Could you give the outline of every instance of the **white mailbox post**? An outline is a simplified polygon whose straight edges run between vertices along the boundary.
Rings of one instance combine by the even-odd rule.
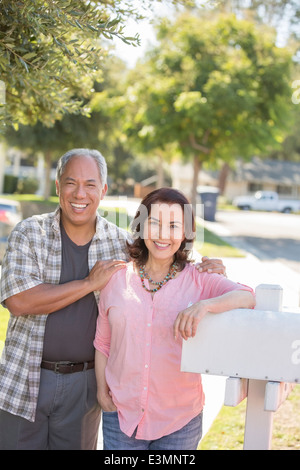
[[[261,285],[256,288],[256,309],[241,309],[233,310],[219,314],[208,314],[200,323],[195,337],[183,342],[181,371],[230,377],[226,381],[225,406],[235,406],[247,396],[247,407],[244,440],[244,449],[270,449],[272,433],[273,413],[285,399],[295,383],[300,383],[300,315],[296,308],[291,311],[282,311],[282,287],[275,285]]]

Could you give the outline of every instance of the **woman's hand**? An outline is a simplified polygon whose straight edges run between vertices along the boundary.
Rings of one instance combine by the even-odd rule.
[[[109,390],[105,393],[101,393],[99,390],[97,394],[98,403],[100,404],[102,411],[112,412],[117,411],[117,408],[114,403],[111,396],[111,392]]]
[[[106,381],[105,370],[107,363],[108,358],[103,353],[96,349],[95,354],[95,371],[97,383],[97,400],[103,411],[110,411],[108,412],[118,411],[112,399],[112,395],[109,387]]]
[[[209,273],[217,273],[226,276],[226,268],[223,264],[222,260],[220,259],[211,259],[205,256],[203,257],[202,258],[202,262],[195,265],[199,272],[203,272],[207,271]]]
[[[185,309],[178,314],[174,324],[174,336],[176,340],[179,334],[186,340],[190,337],[194,337],[196,333],[198,325],[207,313],[213,313],[215,314],[239,308],[255,308],[255,297],[253,291],[249,288],[251,290],[246,290],[240,289],[231,291],[219,296],[199,301]]]
[[[194,337],[196,333],[198,324],[206,314],[208,311],[207,302],[204,300],[194,304],[182,311],[178,314],[174,324],[174,336],[176,340],[179,334],[186,340],[190,337]]]

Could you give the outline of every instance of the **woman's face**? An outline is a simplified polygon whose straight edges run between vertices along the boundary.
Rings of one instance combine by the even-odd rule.
[[[184,212],[179,204],[158,203],[152,204],[150,213],[144,225],[144,241],[150,255],[154,257],[155,259],[166,260],[173,257],[180,247],[181,244],[185,237],[184,234]]]

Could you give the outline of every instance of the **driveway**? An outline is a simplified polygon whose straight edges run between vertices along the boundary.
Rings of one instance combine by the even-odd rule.
[[[291,269],[300,274],[300,215],[249,211],[217,211],[215,222],[206,222],[207,228],[213,231],[233,245],[245,250],[255,255],[262,261],[276,260],[281,262]]]

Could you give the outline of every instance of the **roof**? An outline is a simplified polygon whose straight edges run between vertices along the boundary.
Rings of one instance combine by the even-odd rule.
[[[300,162],[269,160],[263,160],[256,157],[250,162],[246,162],[238,161],[234,174],[234,180],[242,180],[250,182],[254,181],[256,182],[273,183],[285,185],[291,185],[293,184],[300,185]]]

